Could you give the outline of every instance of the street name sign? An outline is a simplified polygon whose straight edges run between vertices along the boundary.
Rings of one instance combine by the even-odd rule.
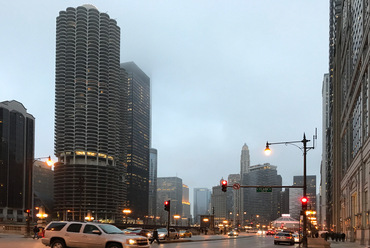
[[[256,192],[272,192],[272,188],[270,187],[257,187],[256,190]]]

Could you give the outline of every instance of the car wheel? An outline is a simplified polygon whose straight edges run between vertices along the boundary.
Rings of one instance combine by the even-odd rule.
[[[110,244],[109,244],[105,247],[108,248],[122,248],[122,245],[117,243],[112,243]]]
[[[55,239],[57,240],[53,240],[51,244],[51,248],[66,248],[65,242],[61,239]]]

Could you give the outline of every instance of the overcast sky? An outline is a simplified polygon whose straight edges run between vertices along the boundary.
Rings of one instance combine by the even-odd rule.
[[[59,11],[89,3],[116,20],[121,29],[121,62],[133,61],[151,78],[152,98],[152,147],[158,150],[158,177],[177,176],[192,189],[198,187],[211,187],[219,184],[221,177],[240,172],[240,158],[242,146],[245,142],[250,150],[251,164],[268,163],[276,165],[285,185],[292,185],[294,175],[303,175],[303,154],[297,147],[281,145],[272,146],[273,153],[267,158],[263,153],[266,141],[273,142],[302,140],[304,131],[310,140],[318,127],[318,137],[316,148],[307,153],[307,175],[316,175],[319,182],[322,147],[322,86],[323,76],[328,70],[328,42],[329,0],[160,0],[127,0],[78,1],[65,0],[53,1],[6,0],[0,2],[0,101],[15,100],[21,102],[36,119],[35,157],[43,157],[54,154],[55,53],[56,21]]]

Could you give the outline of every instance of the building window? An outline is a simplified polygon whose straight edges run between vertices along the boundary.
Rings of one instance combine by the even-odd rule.
[[[352,122],[352,133],[353,137],[352,142],[352,152],[353,156],[351,157],[355,157],[355,156],[359,150],[362,144],[362,134],[361,136],[362,127],[361,129],[362,124],[361,119],[362,109],[362,105],[361,96],[359,96],[356,103],[355,107],[353,111]]]

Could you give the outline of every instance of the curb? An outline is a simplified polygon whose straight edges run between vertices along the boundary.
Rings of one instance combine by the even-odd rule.
[[[187,239],[169,240],[165,240],[159,243],[174,243],[191,242],[197,242],[212,241],[223,240],[234,239],[238,239],[252,237],[250,236],[245,236],[231,237],[225,236],[227,237],[221,237],[206,239]]]

